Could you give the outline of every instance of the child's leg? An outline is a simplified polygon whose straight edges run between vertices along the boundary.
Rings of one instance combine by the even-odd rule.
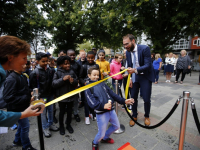
[[[109,117],[108,117],[110,120],[110,124],[111,122],[112,126],[110,126],[106,132],[104,137],[103,140],[107,140],[113,132],[119,129],[120,128],[120,124],[117,116],[115,112],[115,110],[113,110],[109,112]]]
[[[44,109],[42,114],[41,115],[42,127],[43,129],[47,129],[48,127],[48,123],[46,115],[47,113],[47,108],[50,106],[46,107],[44,108],[46,109]]]
[[[84,106],[85,112],[85,117],[89,117],[89,107],[86,101],[85,102]]]
[[[77,97],[74,101],[73,103],[74,109],[73,107],[74,111],[74,115],[78,115],[78,102],[79,104],[78,100],[79,96],[77,94],[76,98]]]
[[[20,122],[18,125],[17,131],[15,135],[15,140],[13,141],[17,143],[20,142],[21,144],[21,127]],[[17,121],[19,122],[19,120]]]
[[[18,120],[19,125],[20,123],[21,132],[21,136],[20,134],[21,138],[21,142],[23,146],[23,148],[27,148],[27,147],[31,146],[31,144],[29,138],[29,122],[28,118],[26,118]]]
[[[60,110],[59,115],[59,123],[60,127],[64,127],[64,123],[63,120],[65,112],[65,110],[67,103],[63,102],[59,102],[59,106]]]
[[[73,101],[71,102],[67,102],[67,126],[71,124],[72,116],[72,111]]]
[[[109,113],[111,112],[106,112],[102,114],[98,114],[96,115],[97,119],[98,132],[94,139],[93,143],[96,144],[98,144],[100,141],[105,135],[108,123],[110,119],[110,115]]]
[[[53,105],[51,105],[47,107],[48,117],[48,125],[46,126],[50,127],[53,123]],[[49,102],[53,100],[53,96],[49,96],[47,100],[47,102]]]

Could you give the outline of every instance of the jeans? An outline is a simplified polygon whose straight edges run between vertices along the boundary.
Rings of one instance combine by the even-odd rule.
[[[52,105],[45,107],[45,108],[42,114],[41,113],[41,117],[42,125],[43,129],[46,129],[50,127],[53,123],[53,105]],[[51,96],[41,98],[44,99],[46,98],[47,100],[47,102],[49,102],[53,100],[53,95]],[[48,120],[47,117],[47,112],[48,114]]]
[[[116,92],[115,87],[115,79],[112,79],[112,85],[114,89],[115,93]],[[118,80],[118,84],[121,88],[122,82],[122,80]],[[120,95],[119,92],[119,87],[118,90],[118,95]]]
[[[183,81],[185,77],[185,73],[184,72],[183,73],[184,69],[177,69],[176,81],[180,80],[179,79],[180,74],[182,73],[181,80],[182,81]]]
[[[67,126],[71,124],[72,117],[72,113],[73,101],[71,102],[59,102],[60,113],[59,114],[59,121],[60,127],[63,127],[64,125],[63,120],[66,108],[67,105]]]
[[[159,78],[159,74],[160,70],[154,69],[155,73],[155,78],[156,82],[157,82]]]
[[[23,148],[26,148],[31,145],[29,138],[29,127],[30,127],[28,118],[23,118],[25,119],[19,119],[18,122],[18,127],[17,131],[15,135],[15,140],[13,141],[17,142],[21,141],[21,142],[23,146]]]
[[[96,144],[98,144],[102,138],[103,139],[105,140],[109,138],[112,133],[120,128],[120,124],[117,116],[115,112],[115,110],[111,110],[111,111],[106,112],[102,114],[98,114],[96,115],[97,117],[98,132],[94,139],[93,143]],[[111,126],[107,129],[108,122],[109,122],[113,125]]]

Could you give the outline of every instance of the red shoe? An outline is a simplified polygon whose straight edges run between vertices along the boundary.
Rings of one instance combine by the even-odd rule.
[[[108,140],[103,140],[102,138],[101,142],[104,143],[108,143],[113,144],[114,142],[115,141],[111,138],[106,139]]]
[[[99,150],[98,145],[99,144],[94,144],[92,141],[92,150]]]

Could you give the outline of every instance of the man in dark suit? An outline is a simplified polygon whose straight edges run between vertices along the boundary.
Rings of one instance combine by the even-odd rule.
[[[153,66],[152,66],[150,49],[148,46],[144,45],[140,45],[136,44],[135,38],[133,35],[129,34],[123,37],[123,45],[126,50],[127,48],[126,56],[127,64],[126,62],[126,67],[128,67],[128,73],[131,74],[131,80],[130,85],[131,97],[134,98],[135,102],[132,107],[132,112],[133,112],[132,116],[136,121],[137,119],[138,112],[137,114],[138,96],[139,90],[141,87],[141,91],[145,91],[142,94],[144,101],[144,108],[145,112],[144,116],[145,118],[144,122],[146,126],[150,126],[150,121],[149,117],[151,104],[151,96],[152,84],[155,80]],[[135,125],[134,121],[130,120],[129,124],[131,127]]]

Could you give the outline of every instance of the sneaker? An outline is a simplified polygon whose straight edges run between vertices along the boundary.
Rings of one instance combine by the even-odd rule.
[[[89,117],[85,117],[85,124],[89,125],[90,123]]]
[[[173,76],[171,77],[175,77],[177,76]]]
[[[72,134],[74,131],[72,127],[70,126],[72,125],[67,125],[66,130],[67,128],[68,132]]]
[[[15,124],[11,127],[9,128],[12,130],[13,130],[17,129],[17,125]]]
[[[169,79],[168,82],[171,82]]]
[[[76,122],[80,122],[81,121],[79,115],[77,114],[78,115],[74,115],[74,117],[76,121]]]
[[[96,117],[93,117],[93,121],[96,121]]]
[[[92,141],[92,150],[99,150],[98,145],[99,144],[94,144]]]
[[[59,129],[54,123],[50,126],[49,130],[54,131],[58,131]]]
[[[93,114],[89,114],[89,118],[93,119]]]
[[[22,145],[21,141],[15,142],[14,140],[13,142],[13,146],[15,147],[22,146]]]
[[[43,132],[44,136],[48,138],[51,137],[51,132],[50,134],[49,128],[45,128],[47,129],[43,129]]]
[[[111,138],[109,138],[105,140],[104,141],[102,138],[101,143],[108,143],[113,144],[114,142],[115,141]]]
[[[38,150],[36,149],[31,146],[26,147],[28,148],[22,148],[22,150]]]
[[[167,82],[168,82],[168,80],[164,81]]]

